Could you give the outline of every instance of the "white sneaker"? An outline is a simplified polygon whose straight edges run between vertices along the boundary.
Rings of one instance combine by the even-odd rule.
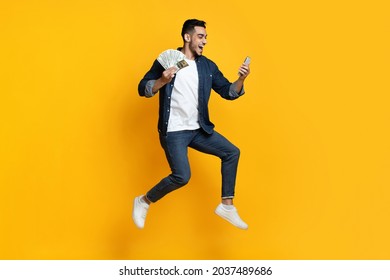
[[[134,200],[132,215],[133,220],[136,226],[141,229],[144,228],[145,221],[149,206],[146,202],[144,202],[142,198],[143,197],[142,195],[137,197]]]
[[[237,209],[233,206],[234,207],[230,210],[228,210],[224,208],[222,203],[218,205],[215,211],[216,214],[224,219],[228,221],[235,226],[241,229],[248,229],[248,225],[241,219],[237,212]]]

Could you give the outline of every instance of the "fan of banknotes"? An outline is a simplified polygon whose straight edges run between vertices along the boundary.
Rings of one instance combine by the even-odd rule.
[[[185,55],[181,52],[177,50],[172,49],[168,49],[160,54],[157,59],[160,64],[165,68],[163,69],[167,69],[171,67],[176,66],[179,70],[187,66],[188,66],[188,64],[185,60]]]

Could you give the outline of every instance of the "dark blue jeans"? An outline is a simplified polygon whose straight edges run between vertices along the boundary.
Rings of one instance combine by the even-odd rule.
[[[222,163],[221,169],[222,177],[222,198],[234,198],[235,185],[238,163],[240,154],[240,150],[219,133],[215,131],[210,135],[206,133],[201,129],[197,130],[189,130],[174,132],[168,132],[166,137],[160,134],[160,143],[164,150],[171,169],[171,174],[163,179],[146,194],[147,198],[152,202],[156,202],[168,193],[177,189],[187,184],[190,178],[191,174],[188,156],[188,146],[201,152],[217,156],[221,159]]]

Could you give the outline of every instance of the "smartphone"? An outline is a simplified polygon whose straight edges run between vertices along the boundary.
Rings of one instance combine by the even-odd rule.
[[[244,61],[245,66],[246,65],[249,65],[251,61],[251,58],[248,56],[247,56]]]
[[[247,56],[244,61],[245,66],[246,65],[249,65],[251,61],[251,58],[248,56]],[[237,73],[240,75],[241,75],[239,72]]]

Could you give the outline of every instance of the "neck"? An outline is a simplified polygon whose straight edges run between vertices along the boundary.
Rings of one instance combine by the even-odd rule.
[[[189,48],[189,45],[188,44],[184,44],[183,49],[182,47],[181,52],[183,52],[187,59],[191,60],[195,60],[196,56]]]

